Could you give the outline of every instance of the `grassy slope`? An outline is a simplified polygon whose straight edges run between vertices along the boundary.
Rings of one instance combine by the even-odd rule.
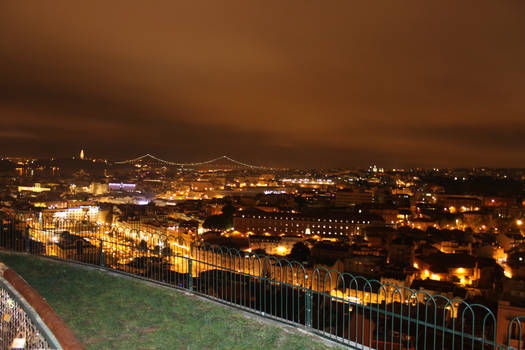
[[[246,317],[240,312],[163,288],[155,287],[143,282],[112,276],[106,273],[33,257],[0,252],[0,260],[15,270],[44,297],[77,335],[88,349],[328,349],[325,345],[311,337],[300,333],[285,331],[281,327],[265,324]]]

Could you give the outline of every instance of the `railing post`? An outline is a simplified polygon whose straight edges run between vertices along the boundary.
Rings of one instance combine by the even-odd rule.
[[[103,246],[103,242],[104,241],[100,240],[99,253],[99,265],[102,267],[104,267],[104,255]]]
[[[192,259],[190,255],[188,258],[188,289],[191,293],[193,290],[193,284],[192,267]]]
[[[30,248],[29,231],[29,227],[26,227],[25,230],[24,240],[25,246],[25,251],[28,253],[30,253]]]
[[[313,299],[313,294],[311,289],[307,289],[306,291],[305,320],[305,324],[307,328],[312,328],[312,319]]]

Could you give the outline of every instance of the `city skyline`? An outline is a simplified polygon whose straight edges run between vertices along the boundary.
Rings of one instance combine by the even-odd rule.
[[[283,4],[232,2],[225,4],[208,3],[178,5],[166,2],[154,7],[144,4],[126,2],[125,11],[119,3],[80,5],[56,0],[56,7],[43,4],[3,3],[0,7],[0,58],[2,79],[0,83],[0,147],[3,156],[70,157],[83,147],[91,155],[111,159],[125,159],[148,152],[173,161],[189,162],[226,154],[235,159],[275,167],[323,168],[344,167],[363,167],[374,163],[386,167],[521,167],[525,162],[525,108],[519,98],[525,92],[524,43],[525,25],[519,15],[525,8],[523,2],[477,2],[475,12],[470,5],[456,3],[424,4],[419,2],[360,4],[337,2],[323,6],[298,2]]]
[[[2,347],[149,349],[183,348],[328,349],[337,346],[355,349],[525,349],[525,86],[525,0],[363,2],[343,0],[319,1],[204,0],[196,2],[119,0],[82,2],[54,0],[45,2],[0,1],[0,323]]]
[[[148,153],[129,159],[112,159],[94,156],[84,156],[84,149],[82,149],[79,156],[51,157],[17,156],[3,155],[0,160],[4,161],[18,162],[23,161],[26,165],[30,166],[34,160],[38,161],[49,162],[76,160],[86,161],[89,165],[92,162],[105,162],[109,165],[117,166],[122,165],[133,165],[142,164],[155,167],[160,166],[171,167],[183,169],[186,167],[212,165],[221,165],[230,164],[237,167],[236,169],[267,171],[290,170],[305,171],[309,170],[318,171],[336,170],[357,171],[361,171],[366,170],[371,173],[380,172],[404,172],[418,170],[430,171],[437,174],[441,171],[466,170],[477,170],[482,172],[494,170],[513,171],[519,171],[525,169],[522,167],[486,167],[482,166],[466,167],[439,167],[431,166],[385,167],[380,164],[370,163],[362,166],[325,168],[317,167],[310,168],[306,167],[271,167],[264,164],[259,164],[253,163],[249,164],[226,155],[190,161],[179,161],[171,159],[162,159],[153,154]]]

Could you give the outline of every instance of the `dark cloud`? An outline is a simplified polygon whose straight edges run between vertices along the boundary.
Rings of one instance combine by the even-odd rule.
[[[72,155],[81,147],[100,157],[127,158],[152,151],[173,161],[195,161],[227,153],[244,161],[279,166],[359,166],[375,163],[386,166],[426,165],[431,166],[523,166],[525,146],[523,139],[525,107],[521,101],[525,91],[524,1],[427,2],[407,1],[402,3],[333,1],[322,3],[300,1],[272,2],[234,0],[225,2],[176,3],[162,0],[154,5],[131,1],[95,1],[84,4],[58,0],[44,4],[5,1],[0,4],[0,144],[4,154]]]
[[[497,124],[485,124],[483,123],[471,125],[452,125],[428,127],[424,129],[415,130],[413,131],[427,137],[432,140],[440,141],[455,144],[462,147],[478,149],[484,152],[492,150],[503,152],[508,150],[521,149],[525,138],[525,120],[520,122]]]

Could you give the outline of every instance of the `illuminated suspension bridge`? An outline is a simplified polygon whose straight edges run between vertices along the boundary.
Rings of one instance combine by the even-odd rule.
[[[180,163],[164,160],[150,154],[146,154],[133,159],[114,162],[114,164],[123,165],[127,164],[132,165],[143,163],[156,163],[165,166],[175,166],[183,168],[225,168],[238,169],[247,168],[252,169],[271,170],[271,168],[267,167],[248,164],[235,160],[227,156],[218,157],[207,161],[188,163]]]

